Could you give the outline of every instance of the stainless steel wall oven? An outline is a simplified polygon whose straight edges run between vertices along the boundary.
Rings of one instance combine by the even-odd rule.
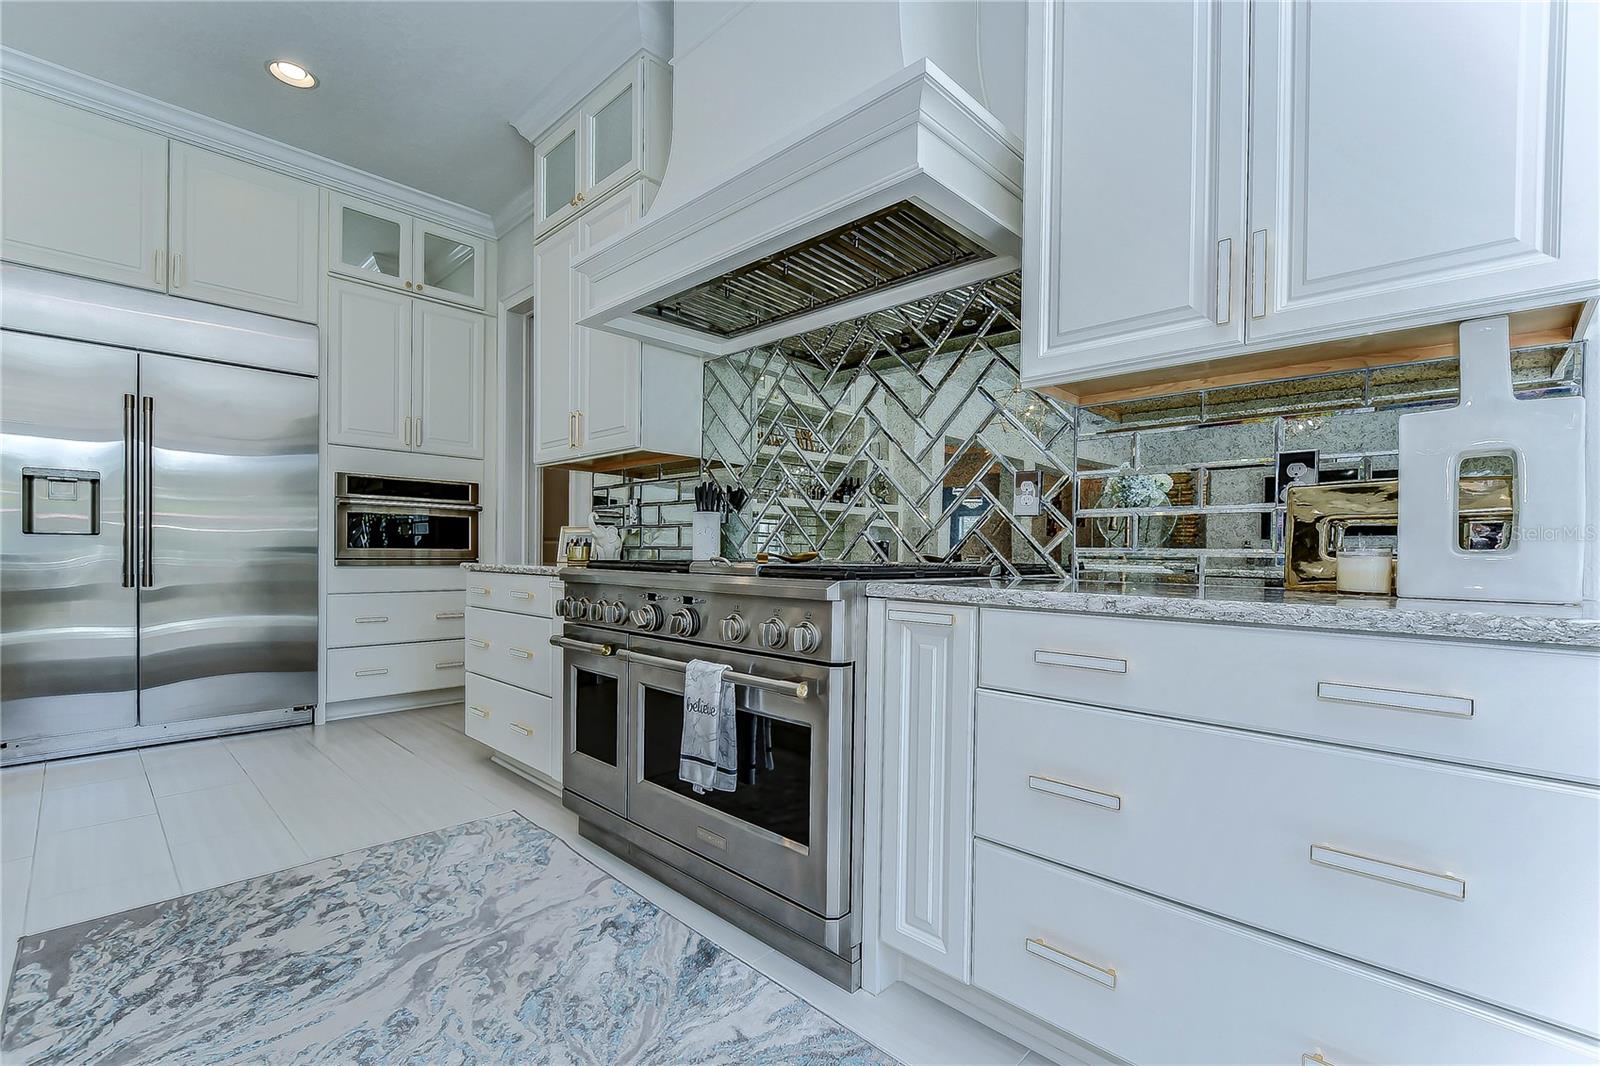
[[[480,508],[477,483],[398,477],[386,475],[341,472],[336,475],[336,565],[453,565],[478,559]]]

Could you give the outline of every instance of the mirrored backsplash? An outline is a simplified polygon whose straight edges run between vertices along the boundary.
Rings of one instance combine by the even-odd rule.
[[[993,561],[1012,574],[1282,583],[1282,480],[1361,480],[1395,476],[1401,412],[1456,403],[1458,376],[1455,358],[1136,399],[1079,408],[1018,386],[1018,276],[1013,274],[705,364],[703,452],[699,466],[595,476],[596,514],[623,529],[626,557],[687,558],[695,484],[708,476],[750,494],[737,527],[742,553],[816,551],[828,559]],[[1582,380],[1581,343],[1514,350],[1513,372],[1520,396],[1577,394]]]

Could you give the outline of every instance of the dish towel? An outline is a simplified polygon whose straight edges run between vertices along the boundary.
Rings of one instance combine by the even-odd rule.
[[[684,707],[679,776],[699,794],[709,790],[733,791],[737,783],[737,723],[733,688],[723,682],[729,666],[692,659],[685,671]]]

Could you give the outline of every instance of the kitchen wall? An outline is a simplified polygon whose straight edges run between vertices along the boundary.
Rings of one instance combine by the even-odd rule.
[[[1280,452],[1313,452],[1322,480],[1392,476],[1397,464],[1398,418],[1406,410],[1455,403],[1458,379],[1455,359],[1285,380],[1078,409],[1018,386],[1018,276],[1011,275],[707,364],[701,466],[595,479],[598,514],[624,527],[627,556],[687,557],[693,484],[706,475],[750,492],[737,545],[743,552],[819,550],[827,558],[896,561],[927,557],[997,562],[1009,572],[1280,583],[1282,506],[1271,491]],[[1583,344],[1520,349],[1512,356],[1520,396],[1581,393]],[[1019,473],[1038,478],[1038,514],[1016,514]]]

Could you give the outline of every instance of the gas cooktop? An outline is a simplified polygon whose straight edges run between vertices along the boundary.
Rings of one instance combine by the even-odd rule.
[[[667,574],[750,575],[765,577],[833,582],[842,581],[952,579],[991,576],[992,567],[984,564],[949,563],[916,563],[912,564],[835,562],[767,563],[692,562],[685,560],[595,560],[588,563],[588,570]]]

